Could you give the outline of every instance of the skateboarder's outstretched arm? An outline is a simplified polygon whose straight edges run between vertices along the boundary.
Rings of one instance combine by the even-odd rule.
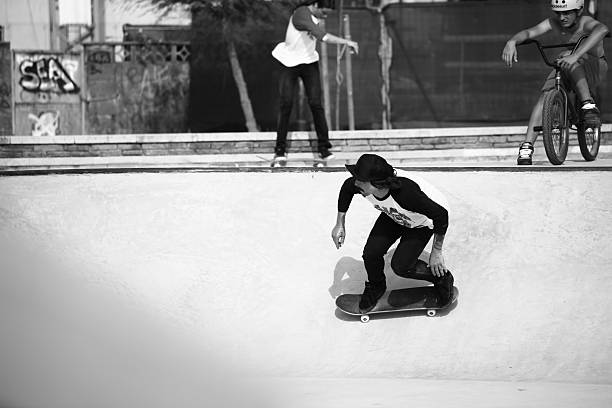
[[[338,207],[337,220],[331,234],[334,244],[338,250],[342,245],[346,236],[345,223],[345,217],[351,203],[353,196],[359,192],[354,183],[353,177],[346,179],[341,188],[338,199]]]

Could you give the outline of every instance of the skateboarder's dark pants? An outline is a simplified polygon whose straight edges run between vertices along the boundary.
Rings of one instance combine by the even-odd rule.
[[[374,225],[366,242],[363,253],[363,258],[369,281],[375,284],[385,282],[384,267],[384,256],[392,245],[400,238],[400,241],[391,260],[391,267],[395,273],[403,277],[424,280],[435,283],[436,279],[424,261],[418,259],[433,234],[432,230],[428,228],[407,228],[398,224],[385,214],[381,213]]]
[[[277,135],[275,151],[278,155],[286,153],[286,144],[290,118],[292,109],[294,102],[294,93],[299,80],[301,77],[312,115],[314,124],[318,140],[318,151],[330,149],[332,144],[329,142],[328,127],[322,102],[321,80],[318,62],[314,62],[309,64],[300,64],[294,67],[286,67],[281,64],[281,68],[279,88],[280,96],[280,107],[277,126]]]

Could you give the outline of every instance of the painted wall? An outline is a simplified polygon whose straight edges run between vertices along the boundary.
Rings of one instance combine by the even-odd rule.
[[[83,76],[81,58],[79,54],[66,54],[31,52],[15,52],[14,57],[13,88],[15,92],[15,135],[48,136],[78,134],[82,133],[81,99],[82,81]]]
[[[165,61],[172,53],[153,54],[156,51],[139,47],[137,52],[132,46],[129,60],[113,62],[114,52],[109,53],[112,48],[100,49],[88,49],[86,80],[88,89],[87,119],[88,123],[86,134],[159,133],[175,133],[188,131],[189,77],[189,63],[185,61]],[[165,58],[158,58],[161,54]]]
[[[5,59],[0,59],[0,71],[4,65],[6,73],[0,81],[0,134],[42,136],[132,133],[171,133],[186,132],[188,128],[187,120],[189,99],[189,65],[187,61],[177,61],[177,46],[157,51],[143,47],[121,48],[122,58],[115,62],[115,50],[112,46],[88,47],[86,57],[76,54],[65,54],[21,51],[13,53],[13,64],[11,72],[11,55],[7,44],[0,52],[5,51]],[[15,119],[13,134],[11,131],[11,100],[14,100]]]

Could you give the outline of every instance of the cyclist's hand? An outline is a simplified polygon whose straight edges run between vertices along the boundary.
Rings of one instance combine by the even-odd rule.
[[[502,58],[506,64],[507,66],[512,67],[513,63],[518,62],[518,56],[517,52],[516,45],[513,41],[508,41],[505,46],[502,54]]]
[[[579,58],[577,56],[573,55],[568,55],[560,58],[556,61],[557,63],[561,68],[568,69],[578,62]]]
[[[357,42],[353,41],[349,41],[347,44],[351,50],[354,54],[358,54],[359,50],[359,47]]]

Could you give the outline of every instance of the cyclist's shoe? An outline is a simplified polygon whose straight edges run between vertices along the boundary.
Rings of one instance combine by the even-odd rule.
[[[335,156],[327,149],[323,149],[319,151],[319,157],[323,160],[327,161],[333,159]]]
[[[519,148],[519,152],[517,160],[517,165],[532,165],[532,157],[534,150],[534,145],[530,142],[522,142]]]
[[[434,286],[438,294],[439,305],[442,306],[446,305],[452,300],[453,292],[454,278],[450,271],[447,271],[443,276],[436,279]]]
[[[360,300],[359,307],[361,312],[366,313],[373,309],[377,302],[382,296],[386,290],[386,282],[371,282],[367,281],[369,282],[365,282],[365,288]]]
[[[287,161],[287,157],[285,153],[283,152],[276,152],[272,161],[272,167],[278,167],[285,166]]]
[[[586,127],[593,127],[593,128],[602,126],[601,125],[600,112],[596,105],[591,101],[585,101],[581,107],[582,121]]]

